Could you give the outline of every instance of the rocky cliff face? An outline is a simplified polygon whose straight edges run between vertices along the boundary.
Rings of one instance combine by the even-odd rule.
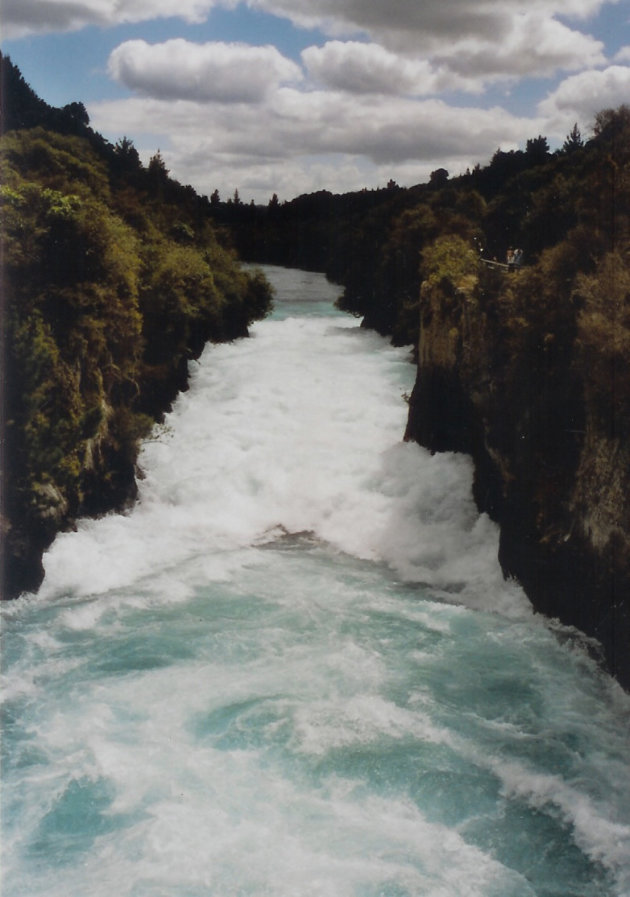
[[[79,517],[119,510],[136,497],[135,466],[140,441],[187,383],[189,361],[198,357],[207,341],[227,341],[246,335],[249,323],[267,313],[272,296],[263,275],[242,271],[232,252],[221,244],[208,219],[204,201],[190,189],[170,180],[159,158],[145,170],[128,142],[110,148],[103,142],[34,128],[3,133],[0,143],[0,241],[3,253],[0,275],[3,322],[0,343],[2,385],[0,465],[0,597],[4,599],[37,589],[43,577],[42,555],[58,531],[72,528]]]
[[[0,593],[4,599],[16,598],[21,592],[33,592],[38,589],[44,576],[43,555],[59,531],[74,529],[78,516],[94,516],[111,511],[121,511],[137,498],[135,459],[135,447],[121,445],[120,434],[109,423],[114,411],[108,406],[97,432],[84,442],[84,454],[75,481],[75,488],[61,487],[55,482],[34,483],[25,503],[23,493],[14,494],[8,489],[2,516],[3,558]]]
[[[627,359],[625,344],[612,349],[586,278],[567,295],[546,296],[540,270],[512,275],[479,267],[471,258],[449,274],[442,269],[425,280],[421,293],[421,319],[417,381],[411,398],[407,436],[434,451],[453,450],[471,454],[476,468],[474,491],[478,506],[500,524],[500,561],[505,575],[518,578],[537,610],[575,627],[599,643],[603,663],[627,689],[630,685],[630,443],[624,402]],[[608,291],[609,324],[621,339],[625,323],[616,313]],[[625,288],[617,270],[616,284],[624,304]],[[592,275],[600,285],[605,271]]]

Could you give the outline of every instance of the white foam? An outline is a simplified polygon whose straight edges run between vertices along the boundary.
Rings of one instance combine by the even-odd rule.
[[[30,875],[31,894],[52,897],[68,893],[84,893],[86,881],[93,897],[115,893],[121,897],[182,894],[201,891],[215,895],[246,894],[285,897],[354,897],[359,893],[393,886],[399,891],[436,897],[500,897],[519,885],[518,895],[533,895],[524,880],[444,826],[429,823],[413,804],[402,799],[357,796],[356,783],[333,780],[319,791],[306,791],[269,767],[261,777],[254,755],[244,752],[209,752],[205,758],[194,755],[190,781],[168,777],[161,783],[161,794],[144,817],[131,824],[123,834],[99,836],[79,869],[67,869],[61,881],[54,876],[37,886],[37,870]],[[202,777],[207,768],[213,770],[212,786]]]
[[[406,349],[395,349],[375,334],[359,329],[352,318],[268,320],[255,325],[252,338],[206,349],[199,364],[193,365],[191,389],[179,398],[172,413],[144,447],[139,461],[144,471],[139,503],[127,516],[111,515],[99,521],[80,521],[78,532],[60,535],[45,557],[46,578],[41,595],[103,593],[153,579],[192,559],[214,557],[215,575],[221,577],[220,553],[258,543],[268,532],[281,527],[288,532],[309,531],[338,549],[362,559],[387,562],[405,580],[430,583],[448,599],[508,613],[524,614],[529,606],[521,590],[503,581],[497,560],[498,530],[472,505],[470,460],[458,455],[431,456],[417,446],[401,444],[407,409],[401,394],[410,389],[414,374]]]
[[[602,811],[588,795],[560,777],[531,770],[517,762],[498,762],[492,764],[493,771],[499,776],[503,784],[503,793],[510,797],[520,797],[536,809],[556,808],[565,823],[573,829],[575,842],[586,855],[616,873],[619,883],[625,891],[630,885],[630,825],[614,821],[606,817],[607,810]]]
[[[372,693],[312,703],[298,712],[295,723],[299,750],[318,755],[324,755],[333,748],[379,744],[384,739],[388,741],[399,741],[406,739],[437,744],[450,744],[452,740],[450,733],[445,729],[435,725],[427,714],[402,708],[376,694]]]

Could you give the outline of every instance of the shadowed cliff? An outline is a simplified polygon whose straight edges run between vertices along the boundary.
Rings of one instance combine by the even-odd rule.
[[[229,340],[246,335],[249,322],[264,315],[270,306],[270,288],[262,276],[242,272],[232,252],[220,245],[207,214],[207,202],[170,178],[159,153],[144,168],[132,143],[124,138],[114,147],[89,130],[86,114],[78,115],[76,105],[53,111],[34,96],[10,61],[2,59],[4,133],[0,142],[0,179],[3,323],[2,482],[2,597],[9,598],[38,588],[43,575],[42,555],[58,531],[72,527],[78,517],[124,508],[136,495],[135,466],[140,440],[166,411],[178,391],[187,387],[189,361],[199,356],[207,340]]]
[[[452,450],[470,453],[475,463],[474,494],[479,507],[500,523],[500,561],[506,576],[513,576],[522,584],[537,610],[576,627],[600,643],[605,664],[627,688],[630,682],[630,257],[618,248],[589,263],[589,273],[580,272],[576,261],[581,235],[576,232],[561,248],[545,252],[538,264],[518,274],[503,274],[480,266],[475,254],[459,238],[444,238],[425,254],[425,279],[421,287],[418,368],[406,436],[436,451]]]

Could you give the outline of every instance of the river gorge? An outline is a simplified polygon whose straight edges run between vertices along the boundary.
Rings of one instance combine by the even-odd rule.
[[[267,267],[278,297],[273,315],[251,327],[251,338],[209,347],[191,367],[191,385],[142,447],[138,503],[126,513],[79,521],[77,531],[60,534],[44,557],[45,579],[39,592],[3,604],[4,662],[3,886],[6,896],[251,897],[412,897],[624,897],[630,887],[630,777],[628,762],[629,697],[597,664],[580,632],[536,614],[518,583],[505,580],[498,562],[499,528],[473,502],[471,460],[462,453],[434,454],[403,438],[414,374],[408,348],[396,348],[333,307],[338,290],[318,274]]]

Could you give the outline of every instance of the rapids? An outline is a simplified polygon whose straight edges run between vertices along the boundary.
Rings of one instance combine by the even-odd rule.
[[[332,306],[338,290],[317,274],[267,267],[278,296],[273,316],[253,326],[251,338],[209,347],[192,367],[191,386],[142,448],[139,502],[129,513],[82,521],[77,532],[60,535],[45,557],[46,576],[40,592],[3,606],[2,895],[8,897],[624,897],[630,894],[630,699],[597,665],[583,636],[534,614],[518,584],[504,581],[497,562],[498,531],[472,502],[470,460],[458,454],[433,455],[401,440],[414,373],[407,349],[396,349]]]

